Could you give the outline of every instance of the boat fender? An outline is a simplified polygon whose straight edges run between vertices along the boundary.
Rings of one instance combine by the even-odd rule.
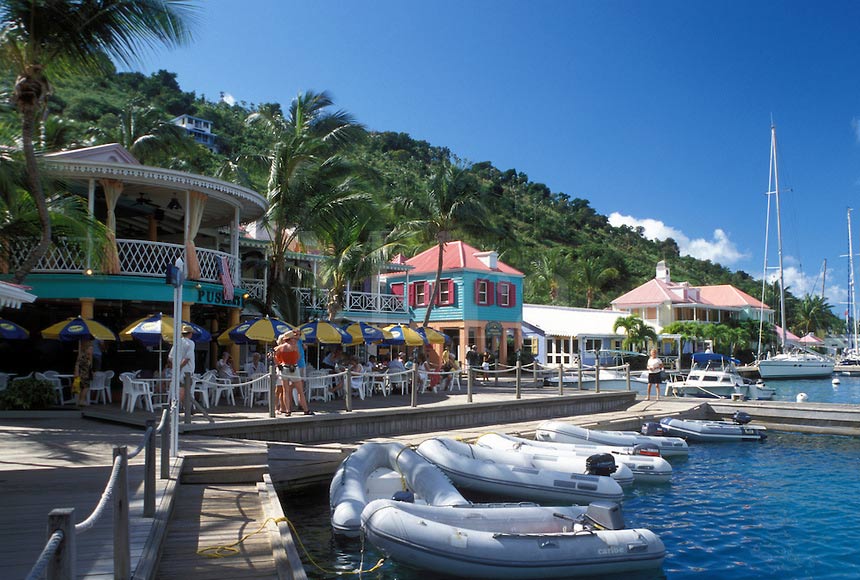
[[[415,496],[413,492],[409,490],[403,490],[397,492],[392,496],[392,500],[400,502],[409,503],[415,503]]]
[[[612,530],[620,530],[625,528],[623,514],[620,505],[614,502],[604,501],[596,501],[589,504],[583,517],[586,521],[591,523],[599,529]]]
[[[647,422],[642,425],[641,432],[643,435],[650,436],[666,436],[669,434],[665,429],[661,423],[653,422]]]
[[[745,425],[751,422],[752,418],[748,413],[739,410],[735,412],[732,416],[734,422],[740,425]]]
[[[609,476],[617,470],[617,466],[613,455],[609,453],[600,453],[589,456],[586,460],[586,473],[592,475]]]
[[[655,443],[648,443],[638,444],[633,447],[633,455],[637,455],[655,457],[660,457],[660,453],[659,449]]]

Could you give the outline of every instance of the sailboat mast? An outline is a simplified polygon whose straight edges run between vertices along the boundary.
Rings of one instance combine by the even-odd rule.
[[[778,173],[776,134],[775,125],[772,124],[771,129],[772,136],[771,149],[771,160],[773,193],[775,197],[775,208],[777,220],[777,238],[778,260],[779,283],[780,289],[780,317],[782,330],[780,343],[783,351],[785,350],[786,334],[787,334],[785,310],[785,295],[783,261],[783,252],[781,230],[780,203],[780,195]]]
[[[852,208],[848,208],[847,213],[849,251],[849,302],[848,315],[853,323],[853,341],[852,348],[858,348],[858,325],[856,309],[855,292],[854,262],[853,253],[853,247],[851,221],[851,217]]]

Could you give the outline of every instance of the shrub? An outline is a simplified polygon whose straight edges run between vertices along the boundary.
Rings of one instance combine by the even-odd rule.
[[[24,380],[10,381],[6,389],[0,392],[0,410],[22,410],[45,409],[51,406],[55,400],[55,394],[53,386],[50,382],[34,378],[29,378]]]

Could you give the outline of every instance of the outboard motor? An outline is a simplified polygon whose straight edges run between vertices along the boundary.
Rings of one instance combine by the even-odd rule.
[[[649,456],[654,457],[660,457],[661,455],[659,449],[657,445],[653,443],[645,443],[643,444],[638,444],[633,447],[633,455]]]
[[[749,414],[743,411],[738,410],[731,416],[734,422],[740,425],[745,425],[751,422],[752,418]]]
[[[620,530],[625,528],[624,520],[620,505],[616,503],[607,501],[596,501],[589,504],[583,518],[588,522],[600,529],[613,530]]]
[[[408,490],[397,491],[392,497],[392,500],[400,502],[409,503],[415,503],[415,496],[413,492]]]
[[[642,425],[641,432],[643,435],[650,436],[665,436],[669,434],[660,423],[654,422],[647,422]]]
[[[590,475],[609,476],[617,470],[617,467],[613,455],[608,453],[601,453],[589,456],[586,460],[586,473]]]

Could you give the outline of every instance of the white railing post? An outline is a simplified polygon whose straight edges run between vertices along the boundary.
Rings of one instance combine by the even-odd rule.
[[[155,463],[155,421],[152,419],[146,419],[146,427],[147,439],[144,453],[145,459],[144,501],[143,516],[149,518],[154,517],[155,511],[155,498],[156,472]]]
[[[474,368],[470,365],[468,369],[467,386],[467,402],[470,403],[472,402],[473,394],[473,389],[475,372]]]
[[[351,371],[348,367],[345,372],[344,397],[345,405],[345,409],[348,413],[352,411],[352,400],[351,396],[352,384],[352,375]]]

